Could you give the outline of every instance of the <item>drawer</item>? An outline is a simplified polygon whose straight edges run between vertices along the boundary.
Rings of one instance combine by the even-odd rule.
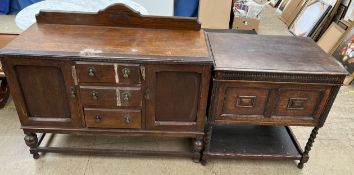
[[[76,68],[77,75],[79,84],[80,83],[101,83],[124,84],[140,84],[141,82],[141,71],[145,70],[141,69],[139,65],[131,64],[101,64],[81,63],[83,64],[77,63]]]
[[[269,96],[270,92],[270,89],[253,87],[248,88],[246,87],[226,87],[224,93],[225,95],[223,103],[223,115],[263,115]]]
[[[139,87],[108,87],[88,86],[81,86],[80,89],[80,95],[81,103],[85,106],[89,105],[98,106],[129,106],[138,107],[142,106],[142,95],[141,88]]]
[[[115,72],[114,65],[112,64],[76,64],[76,72],[79,84],[80,83],[116,83],[115,76]]]
[[[275,105],[275,108],[273,112],[272,117],[299,117],[312,119],[316,114],[317,109],[319,106],[323,98],[324,92],[324,90],[318,89],[319,90],[311,89],[299,89],[285,88],[281,88],[278,90],[278,94]]]
[[[327,85],[299,84],[284,83],[240,82],[224,82],[219,84],[219,88],[217,91],[217,99],[216,120],[233,121],[238,121],[242,123],[285,124],[285,123],[290,124],[312,125],[317,122],[318,122],[327,102],[332,87]]]
[[[143,69],[141,69],[139,65],[127,65],[119,64],[115,66],[117,66],[117,70],[118,80],[117,78],[118,83],[125,84],[140,84],[141,82],[141,73],[142,71],[144,75]]]
[[[141,128],[141,111],[139,110],[125,110],[103,109],[99,109],[87,108],[84,110],[85,116],[85,118],[86,126],[90,128],[134,128],[136,129]]]

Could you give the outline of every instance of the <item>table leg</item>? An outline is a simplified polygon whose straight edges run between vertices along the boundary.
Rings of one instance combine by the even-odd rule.
[[[38,145],[38,139],[36,133],[26,133],[26,136],[24,138],[26,145],[30,147],[30,152],[33,156],[34,159],[38,159],[40,157],[38,153],[38,151],[36,151],[36,149]]]
[[[201,163],[202,165],[206,165],[208,160],[207,159],[207,153],[210,148],[210,143],[212,134],[213,126],[212,124],[208,124],[208,126],[206,134],[204,138],[204,149],[202,154]]]
[[[301,169],[303,168],[304,164],[304,163],[308,162],[309,158],[309,153],[311,149],[316,137],[318,133],[319,128],[317,125],[312,131],[309,139],[308,140],[307,145],[306,143],[305,149],[303,153],[302,157],[298,165],[298,168]]]
[[[2,78],[1,82],[0,91],[0,109],[4,107],[6,104],[8,100],[10,94],[7,81],[6,78]]]
[[[203,146],[203,140],[202,142],[203,138],[202,140],[203,137],[197,137],[193,142],[193,161],[196,163],[200,162],[201,157],[201,153]]]

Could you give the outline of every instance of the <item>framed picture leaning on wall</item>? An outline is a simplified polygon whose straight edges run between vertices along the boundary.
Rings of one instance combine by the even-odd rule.
[[[287,5],[291,0],[282,0],[278,6],[276,10],[277,13],[282,13],[285,8]]]
[[[308,4],[307,4],[296,18],[289,28],[290,32],[297,36],[309,37],[315,31],[317,26],[318,26],[329,11],[332,7],[332,6],[321,0],[313,0],[308,2]]]
[[[347,30],[342,39],[342,40],[339,41],[339,45],[335,51],[334,51],[333,55],[337,60],[343,64],[343,65],[347,70],[349,72],[352,74],[354,73],[354,35],[353,24],[351,24],[351,25]]]

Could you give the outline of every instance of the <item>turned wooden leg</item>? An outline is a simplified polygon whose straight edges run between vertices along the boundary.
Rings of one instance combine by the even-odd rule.
[[[0,109],[4,107],[6,104],[8,100],[10,93],[8,86],[8,84],[6,78],[2,78],[1,82],[0,91]]]
[[[30,152],[33,156],[34,159],[38,159],[39,158],[39,154],[38,153],[35,149],[37,148],[38,140],[37,135],[34,133],[27,133],[25,137],[24,138],[26,145],[30,147]]]
[[[306,143],[305,149],[303,153],[302,157],[298,165],[298,168],[301,169],[303,168],[304,164],[304,163],[308,162],[309,158],[309,153],[311,149],[316,137],[318,133],[319,128],[317,125],[312,131],[309,139],[308,140],[307,145]]]
[[[193,142],[193,161],[196,163],[200,162],[201,156],[201,152],[203,147],[203,143],[202,139],[203,141],[202,137],[197,137]]]
[[[213,128],[211,124],[209,124],[207,130],[206,134],[204,138],[204,149],[202,154],[201,163],[202,165],[206,165],[207,163],[207,152],[209,151],[210,147],[210,143],[212,134],[212,130]]]

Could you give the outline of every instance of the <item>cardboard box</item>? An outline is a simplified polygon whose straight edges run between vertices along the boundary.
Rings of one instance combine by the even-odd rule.
[[[333,22],[330,26],[322,36],[317,43],[325,52],[329,54],[333,54],[333,53],[336,49],[340,43],[340,40],[345,32],[346,31],[337,24]]]
[[[234,17],[234,19],[232,27],[233,29],[244,30],[253,30],[258,31],[259,24],[260,20],[258,19],[253,18],[239,17]]]
[[[202,28],[217,29],[229,29],[230,16],[230,12],[232,7],[232,0],[200,0],[199,3],[199,13],[198,18],[202,25]]]

